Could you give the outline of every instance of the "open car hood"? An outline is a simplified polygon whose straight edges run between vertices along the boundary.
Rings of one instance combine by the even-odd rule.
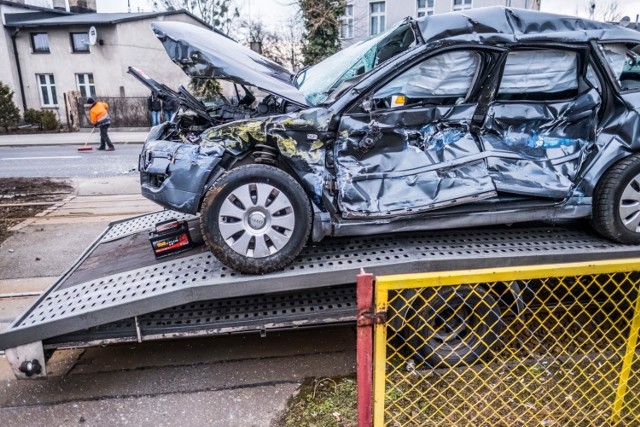
[[[300,106],[311,106],[302,93],[298,91],[292,83],[293,74],[280,65],[237,43],[224,35],[191,24],[176,22],[154,22],[152,27],[157,36],[163,44],[168,55],[188,76],[198,78],[211,78],[224,79],[247,86],[254,86],[264,91],[283,98]]]
[[[203,118],[210,121],[211,118],[207,111],[207,107],[201,102],[190,94],[184,87],[180,86],[179,92],[176,92],[164,84],[160,83],[146,75],[142,70],[130,66],[127,72],[133,76],[144,85],[152,92],[155,92],[160,99],[165,100],[172,99],[177,100],[180,105],[186,107]]]

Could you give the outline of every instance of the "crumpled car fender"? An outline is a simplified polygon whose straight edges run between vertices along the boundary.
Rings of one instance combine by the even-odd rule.
[[[204,191],[205,185],[213,171],[220,162],[224,151],[223,147],[209,147],[208,151],[203,153],[200,146],[187,144],[178,144],[174,142],[161,140],[150,140],[145,143],[145,149],[140,159],[139,169],[146,174],[141,174],[141,191],[144,196],[167,208],[193,214],[197,212]]]
[[[237,158],[251,151],[258,162],[269,162],[269,156],[260,156],[263,152],[267,154],[277,152],[278,157],[289,167],[305,188],[316,206],[322,208],[321,196],[325,179],[325,161],[329,122],[334,113],[325,108],[315,108],[300,112],[281,115],[260,119],[240,120],[210,129],[204,133],[201,143],[202,151],[221,148]]]

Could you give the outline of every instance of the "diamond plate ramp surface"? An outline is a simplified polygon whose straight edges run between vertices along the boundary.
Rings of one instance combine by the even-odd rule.
[[[241,274],[224,267],[209,251],[111,275],[64,288],[64,280],[53,287],[6,331],[0,335],[0,349],[7,348],[60,335],[197,301],[301,290],[353,283],[361,267],[375,274],[391,274],[551,263],[608,259],[638,256],[640,246],[620,245],[580,231],[557,228],[502,228],[491,229],[401,234],[351,238],[332,238],[306,248],[293,264],[281,271],[262,276]]]
[[[354,285],[346,285],[305,291],[202,301],[181,305],[160,311],[142,315],[135,319],[130,318],[61,336],[45,341],[45,346],[76,346],[97,345],[112,342],[163,339],[170,338],[272,330],[336,324],[356,321],[356,298]]]

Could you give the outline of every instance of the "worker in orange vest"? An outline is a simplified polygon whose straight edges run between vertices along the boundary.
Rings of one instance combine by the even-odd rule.
[[[96,101],[92,98],[88,98],[86,103],[90,105],[90,119],[92,124],[99,127],[101,142],[98,150],[114,151],[115,149],[108,135],[108,130],[110,123],[110,118],[108,111],[109,106],[106,102]]]

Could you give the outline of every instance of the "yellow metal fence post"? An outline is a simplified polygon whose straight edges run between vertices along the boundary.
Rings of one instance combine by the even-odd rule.
[[[374,400],[373,423],[374,427],[380,427],[384,426],[385,403],[386,360],[387,340],[387,323],[379,323],[375,325],[374,346]],[[386,311],[388,302],[388,290],[384,287],[375,283],[375,303],[377,312]]]
[[[635,353],[638,337],[640,330],[640,288],[636,298],[636,302],[633,317],[626,348],[615,398],[612,414],[612,424],[618,424],[620,421],[620,416],[625,396],[627,389],[628,381]]]

